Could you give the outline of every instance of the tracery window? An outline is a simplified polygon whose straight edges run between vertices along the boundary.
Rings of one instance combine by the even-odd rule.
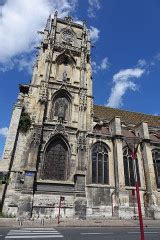
[[[59,139],[55,139],[57,140],[53,140],[49,145],[46,150],[45,157],[43,172],[43,175],[44,179],[55,180],[65,180],[67,179],[68,159],[68,149],[66,145],[63,140]]]
[[[160,188],[160,149],[154,149],[152,152],[153,161],[154,165],[155,175],[156,179],[157,187]]]
[[[133,164],[132,155],[131,151],[127,148],[125,148],[123,154],[124,168],[125,184],[127,186],[135,186],[134,172],[134,168]],[[139,166],[138,168],[138,160],[136,157],[136,167],[137,177],[139,185],[140,185]]]
[[[92,183],[103,184],[109,184],[109,175],[108,158],[108,153],[107,146],[105,144],[101,143],[98,143],[94,145],[92,149]]]

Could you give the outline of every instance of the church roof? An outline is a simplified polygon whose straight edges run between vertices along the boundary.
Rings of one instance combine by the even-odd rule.
[[[149,115],[147,114],[135,112],[125,111],[127,110],[116,109],[108,107],[96,105],[95,104],[93,109],[94,111],[94,118],[98,120],[105,120],[109,121],[113,119],[115,116],[119,116],[120,117],[122,122],[124,122],[124,124],[131,124],[136,125],[142,122],[148,122],[148,125],[154,127],[160,127],[160,116]]]

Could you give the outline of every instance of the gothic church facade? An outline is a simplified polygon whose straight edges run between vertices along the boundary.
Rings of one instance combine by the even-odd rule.
[[[93,105],[91,59],[91,43],[86,26],[74,22],[70,16],[60,20],[55,12],[54,18],[50,17],[42,34],[44,39],[39,47],[39,53],[34,68],[31,82],[27,85],[19,85],[20,92],[16,103],[14,107],[1,165],[0,170],[8,175],[8,179],[2,188],[2,210],[5,215],[22,217],[26,219],[33,218],[57,218],[60,197],[64,197],[61,210],[61,217],[76,218],[109,218],[115,216],[122,218],[133,218],[137,209],[136,199],[134,193],[135,185],[131,155],[124,139],[134,140],[139,139],[142,143],[138,150],[136,161],[136,167],[139,184],[143,215],[160,220],[160,117],[130,112],[101,106]]]

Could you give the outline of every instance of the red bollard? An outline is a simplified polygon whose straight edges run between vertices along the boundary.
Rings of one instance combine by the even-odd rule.
[[[62,196],[60,196],[59,206],[58,219],[58,225],[60,222],[60,212],[62,201],[64,201],[66,199]]]

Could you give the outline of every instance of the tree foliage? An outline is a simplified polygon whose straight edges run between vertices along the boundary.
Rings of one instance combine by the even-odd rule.
[[[28,113],[24,112],[23,111],[20,118],[19,127],[19,131],[23,133],[26,133],[29,129],[31,126],[31,119]]]

